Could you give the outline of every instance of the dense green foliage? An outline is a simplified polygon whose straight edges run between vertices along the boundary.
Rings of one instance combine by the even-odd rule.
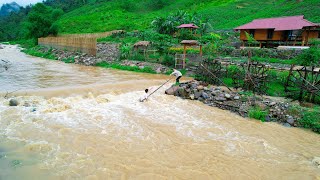
[[[158,5],[154,5],[154,1],[148,0],[142,1],[132,0],[124,2],[121,0],[111,0],[106,2],[88,4],[68,13],[59,20],[60,30],[65,33],[72,33],[99,32],[117,29],[132,30],[142,30],[151,26],[151,22],[157,18],[161,19],[161,17],[165,19],[171,13],[176,13],[177,9],[186,10],[191,14],[196,13],[201,16],[202,21],[208,21],[214,29],[231,29],[257,18],[264,18],[282,16],[299,15],[304,14],[306,19],[315,22],[320,22],[320,12],[318,11],[320,4],[318,0],[305,0],[301,2],[295,1],[281,0],[277,1],[271,0],[254,0],[250,1],[246,0],[225,0],[221,1],[215,0],[211,1],[203,0],[192,1],[194,0],[157,1]]]
[[[296,64],[307,66],[319,66],[320,62],[320,49],[317,47],[310,47],[309,49],[303,50],[303,53],[299,55],[296,59]]]
[[[44,53],[38,50],[41,48],[38,46],[34,46],[36,47],[28,48],[21,51],[23,52],[30,55],[38,57],[40,57],[48,59],[56,60],[58,58],[54,56],[51,52],[51,50],[47,51],[49,52]]]
[[[58,27],[53,23],[64,13],[61,9],[53,9],[41,3],[37,3],[36,5],[32,7],[31,11],[28,13],[26,26],[28,31],[27,37],[32,38],[47,37],[45,36],[52,35],[57,35],[58,31]]]
[[[102,63],[98,63],[95,65],[101,67],[106,68],[110,68],[124,70],[129,71],[140,72],[156,74],[156,72],[150,67],[139,68],[138,66],[127,66],[115,63],[100,62]]]
[[[290,108],[290,114],[300,116],[299,120],[298,121],[298,126],[305,128],[311,129],[316,132],[319,133],[320,133],[320,106],[308,107],[310,108],[298,106],[294,106]]]
[[[1,17],[0,20],[0,41],[4,41],[15,40],[24,38],[27,32],[26,31],[23,25],[23,23],[24,21],[25,23],[27,14],[30,12],[31,8],[32,7],[28,6],[24,8],[21,8],[19,12],[12,12],[9,16]]]
[[[320,4],[318,0],[309,0],[299,1],[281,0],[277,1],[271,0],[254,0],[250,1],[246,0],[215,0],[211,1],[205,0],[171,0],[167,1],[163,0],[143,0],[145,1],[131,0],[130,1],[122,0],[45,0],[44,4],[52,9],[61,9],[66,13],[55,23],[53,27],[48,27],[43,34],[47,34],[50,29],[62,33],[80,33],[101,32],[118,29],[129,30],[143,30],[154,27],[160,32],[171,33],[175,26],[181,23],[194,23],[200,27],[198,31],[202,32],[211,28],[216,29],[231,29],[257,18],[262,18],[283,16],[298,15],[304,14],[305,18],[313,22],[320,22],[320,11],[318,11]],[[20,13],[13,13],[13,17],[0,19],[0,41],[19,39],[24,38],[28,31],[24,25],[27,19],[26,17],[31,7],[23,8]],[[43,16],[47,21],[52,21],[50,13]],[[47,22],[42,19],[40,24],[48,26]],[[155,22],[165,22],[164,30],[161,23]]]

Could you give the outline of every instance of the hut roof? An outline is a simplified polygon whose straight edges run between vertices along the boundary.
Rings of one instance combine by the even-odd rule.
[[[176,28],[190,28],[195,29],[199,28],[199,27],[193,24],[182,24]]]
[[[305,19],[303,15],[299,15],[301,16],[294,16],[284,17],[272,18],[260,19],[256,19],[251,22],[235,28],[235,30],[256,29],[274,29],[275,31],[292,30],[297,30],[302,29],[305,27],[317,27],[318,25],[314,23],[310,22]]]
[[[134,47],[143,46],[149,46],[150,44],[150,42],[148,41],[139,41],[140,42],[136,42],[134,45]]]
[[[198,45],[198,41],[194,40],[183,40],[179,43],[181,44],[194,45]]]

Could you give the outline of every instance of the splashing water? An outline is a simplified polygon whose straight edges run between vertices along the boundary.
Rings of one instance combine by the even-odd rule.
[[[0,82],[1,87],[6,86],[3,92],[12,91],[17,88],[28,89],[15,94],[20,106],[12,107],[8,106],[8,99],[0,98],[0,179],[31,179],[35,177],[51,179],[153,179],[315,179],[320,177],[320,169],[311,162],[316,157],[320,157],[320,135],[297,128],[286,128],[274,123],[263,123],[253,120],[245,119],[229,112],[207,106],[199,102],[181,99],[173,96],[163,95],[164,89],[169,87],[169,84],[151,96],[147,102],[141,103],[138,100],[146,87],[159,85],[166,80],[166,76],[107,70],[95,67],[85,67],[44,60],[27,56],[18,52],[14,46],[6,46],[0,53],[0,57],[10,59],[12,63],[11,71],[1,75]],[[39,78],[49,73],[49,78]],[[15,68],[23,68],[17,72]],[[21,77],[28,73],[28,77]],[[13,83],[7,87],[9,81]]]

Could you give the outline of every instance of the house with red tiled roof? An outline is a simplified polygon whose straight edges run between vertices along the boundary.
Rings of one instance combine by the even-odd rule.
[[[260,43],[260,47],[267,47],[280,45],[297,45],[301,46],[308,45],[308,41],[312,38],[320,38],[319,24],[314,23],[309,21],[305,19],[303,15],[298,16],[280,17],[276,18],[256,19],[251,22],[238,27],[233,29],[240,32],[240,39],[243,43],[247,42],[247,37],[246,33],[250,34],[254,39]]]

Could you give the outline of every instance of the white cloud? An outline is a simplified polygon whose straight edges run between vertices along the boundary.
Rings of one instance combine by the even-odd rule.
[[[2,6],[2,4],[8,3],[15,2],[21,6],[25,6],[30,4],[34,4],[38,2],[42,2],[42,0],[0,0],[0,6]]]

